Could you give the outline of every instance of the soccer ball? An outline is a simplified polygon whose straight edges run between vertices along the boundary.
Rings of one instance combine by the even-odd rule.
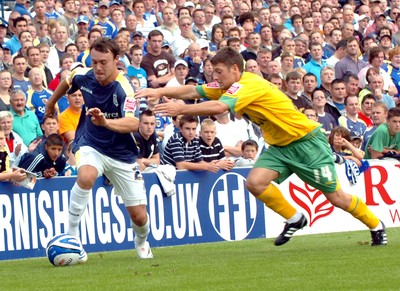
[[[57,235],[50,240],[46,248],[46,255],[52,265],[56,266],[69,266],[77,264],[79,261],[80,254],[83,249],[81,244],[78,239],[68,234],[61,234]]]

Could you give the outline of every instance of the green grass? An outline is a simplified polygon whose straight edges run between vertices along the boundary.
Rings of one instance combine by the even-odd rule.
[[[44,258],[0,262],[0,290],[138,290],[400,290],[400,237],[399,228],[391,228],[387,230],[389,242],[387,247],[372,247],[368,245],[370,240],[369,231],[297,236],[284,246],[274,247],[272,239],[263,239],[179,246],[162,248],[153,248],[154,260],[138,260],[133,250],[129,251],[98,253],[89,254],[89,259],[86,264],[69,267],[54,267]]]

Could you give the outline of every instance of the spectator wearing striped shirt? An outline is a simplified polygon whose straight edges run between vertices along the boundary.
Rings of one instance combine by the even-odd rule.
[[[216,136],[216,125],[212,119],[207,118],[201,122],[200,139],[200,146],[204,161],[207,162],[217,161],[218,166],[222,169],[227,171],[231,170],[235,163],[230,159],[226,159],[224,149],[220,140]]]
[[[213,162],[204,162],[200,146],[200,139],[196,135],[196,131],[198,124],[198,118],[195,116],[182,116],[179,122],[179,132],[174,134],[169,140],[166,146],[161,160],[161,164],[169,164],[174,166],[179,170],[206,170],[212,172],[217,172],[220,168],[217,163],[217,161]]]

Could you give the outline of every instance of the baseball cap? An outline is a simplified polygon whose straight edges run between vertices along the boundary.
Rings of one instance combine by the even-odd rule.
[[[142,33],[143,32],[137,31],[132,35],[132,39],[133,38],[137,36],[144,37]]]
[[[2,46],[3,50],[7,50],[11,51],[9,44],[3,44]]]
[[[359,16],[357,20],[359,22],[367,18],[369,21],[370,19],[370,17],[364,14],[363,14]]]
[[[110,2],[109,6],[117,5],[120,6],[121,5],[119,1],[114,0]]]
[[[190,7],[193,7],[194,9],[195,5],[193,2],[189,1],[187,2],[185,2],[184,7],[188,7],[186,8]]]
[[[182,65],[188,68],[188,65],[186,61],[182,60],[179,60],[175,62],[174,67],[175,69],[178,65]]]
[[[186,85],[190,82],[193,82],[198,83],[198,80],[196,78],[190,76],[189,78],[188,76],[185,80],[184,84]]]
[[[207,40],[203,39],[198,39],[197,38],[196,43],[198,43],[201,49],[205,48],[209,48],[209,42]]]
[[[382,13],[382,14],[377,15],[375,18],[376,19],[381,18],[379,17],[384,17],[386,20],[386,15]]]
[[[2,26],[6,28],[8,27],[8,24],[4,19],[0,17],[0,26]]]
[[[88,24],[89,22],[89,18],[85,15],[79,15],[77,21],[77,23],[83,23]]]
[[[103,6],[107,6],[105,7],[109,8],[109,2],[107,1],[100,1],[98,5],[99,8]]]
[[[363,139],[362,136],[360,136],[356,134],[353,133],[350,137],[350,140],[358,139],[361,140]]]
[[[379,41],[381,41],[384,37],[388,37],[391,41],[392,40],[392,36],[388,34],[384,34],[386,35],[383,35],[379,37]]]
[[[167,3],[167,0],[157,0],[157,2],[160,2]]]
[[[167,47],[169,48],[170,46],[168,41],[164,40],[162,44],[162,48]]]

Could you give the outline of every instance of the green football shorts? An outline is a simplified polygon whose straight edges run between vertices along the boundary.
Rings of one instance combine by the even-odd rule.
[[[281,183],[293,173],[297,174],[298,177],[311,186],[322,191],[324,193],[332,193],[341,187],[337,178],[334,161],[333,154],[324,134],[319,127],[304,137],[286,146],[271,146],[261,154],[253,168],[265,168],[273,170],[280,174],[276,182]]]

